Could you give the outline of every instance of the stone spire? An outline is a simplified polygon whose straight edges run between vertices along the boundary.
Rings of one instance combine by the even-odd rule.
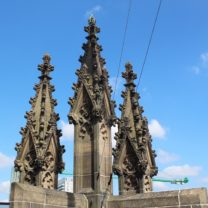
[[[36,186],[41,186],[45,188],[52,189],[57,189],[57,179],[58,175],[64,168],[64,164],[62,160],[62,155],[64,151],[64,146],[60,145],[59,139],[61,135],[61,130],[57,129],[57,122],[59,119],[59,115],[54,112],[54,108],[57,104],[56,100],[52,98],[52,92],[55,91],[54,86],[50,84],[51,77],[48,74],[55,69],[50,63],[50,56],[46,54],[43,57],[43,64],[37,66],[41,73],[40,80],[39,84],[35,85],[34,89],[36,93],[35,97],[30,99],[31,109],[30,111],[26,113],[25,117],[27,120],[26,127],[21,129],[22,140],[20,144],[17,143],[16,146],[17,156],[15,162],[15,167],[16,171],[20,171],[20,183],[27,183]]]
[[[148,123],[146,118],[142,116],[143,111],[143,107],[139,106],[138,99],[140,98],[139,94],[135,90],[135,86],[134,81],[137,77],[135,73],[133,72],[131,63],[127,63],[125,67],[126,67],[126,71],[122,73],[122,77],[125,78],[126,82],[125,87],[127,88],[122,92],[122,96],[124,99],[123,105],[120,105],[121,114],[121,118],[118,123],[118,132],[115,137],[116,141],[116,146],[113,150],[114,159],[113,168],[114,173],[119,176],[119,189],[120,195],[130,194],[135,193],[142,193],[147,192],[152,190],[152,185],[151,178],[157,174],[157,168],[155,162],[155,151],[152,150],[152,146],[151,144],[152,140],[148,128]]]
[[[112,151],[111,128],[115,121],[115,114],[114,112],[115,102],[111,100],[111,88],[108,83],[108,73],[104,66],[106,61],[101,57],[100,52],[102,51],[102,47],[97,43],[98,39],[97,34],[101,31],[96,25],[95,18],[91,17],[88,22],[88,26],[83,29],[88,33],[87,42],[83,44],[84,55],[80,57],[81,67],[76,72],[78,79],[77,83],[73,84],[74,94],[73,98],[68,99],[71,106],[71,109],[69,115],[69,122],[74,123],[74,193],[85,193],[89,198],[90,207],[96,208],[100,206],[107,191],[111,192],[111,184],[112,164],[111,159]]]

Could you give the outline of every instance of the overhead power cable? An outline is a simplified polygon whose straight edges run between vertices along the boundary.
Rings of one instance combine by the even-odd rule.
[[[150,48],[154,33],[156,26],[156,25],[160,11],[162,3],[163,0],[160,0],[156,14],[154,21],[154,22],[151,32],[150,37],[148,43],[148,44],[145,55],[143,62],[142,67],[138,81],[136,88],[136,92],[141,81],[142,76],[146,62],[147,58]]]
[[[124,48],[126,39],[126,37],[128,26],[130,14],[131,9],[132,5],[132,0],[129,0],[128,9],[126,20],[126,24],[125,25],[123,38],[122,43],[121,51],[119,61],[117,72],[115,83],[115,85],[113,95],[113,100],[115,99],[115,95],[117,86],[118,78],[120,71],[121,63],[123,55]]]
[[[121,64],[124,48],[126,39],[126,35],[128,26],[130,13],[132,5],[132,0],[129,0],[128,10],[127,15],[126,22],[124,30],[124,34],[123,37],[121,50],[118,67],[117,72],[117,74],[115,82],[115,86],[113,96],[113,100],[115,97],[116,90],[118,79],[118,78],[120,71]],[[148,46],[146,51],[143,63],[141,72],[139,78],[138,85],[137,83],[136,89],[137,89],[140,83],[142,75],[146,61],[150,47],[154,33],[156,25],[160,10],[162,2],[162,0],[160,0],[156,15],[153,26],[150,37],[148,42]],[[102,201],[101,206],[102,208],[102,204],[103,204],[106,197],[106,195],[109,190],[110,184],[111,186],[112,178],[112,173],[111,173],[109,182],[106,189],[105,194],[105,196]],[[99,171],[100,173],[100,168],[102,164],[103,160],[102,161],[104,150],[105,145],[104,144],[103,151],[101,157]]]
[[[144,60],[142,66],[141,72],[139,78],[139,80],[136,86],[136,92],[137,90],[137,89],[140,83],[142,75],[144,68],[147,58],[148,54],[151,44],[155,29],[158,18],[160,11],[161,6],[162,4],[162,0],[160,0],[156,14],[154,21],[153,28],[152,26],[151,34],[149,39],[148,44],[145,55]],[[120,70],[120,67],[123,51],[122,49],[119,63],[117,78],[116,76],[116,83],[117,85],[117,81]],[[128,26],[128,20],[131,6],[131,2],[129,4],[130,6],[129,7],[127,19],[127,24]],[[107,187],[106,192],[107,194],[108,187],[109,185],[110,187],[111,181],[111,179],[109,184]],[[123,49],[125,41],[125,37],[124,40],[122,48]],[[115,84],[114,96],[115,96],[116,86]],[[124,34],[124,38],[125,36],[126,31]],[[128,118],[130,116],[130,112],[129,114]],[[126,27],[127,30],[127,26]]]
[[[113,95],[113,101],[115,98],[115,96],[117,84],[118,78],[120,71],[121,64],[124,48],[126,39],[126,35],[128,26],[130,13],[132,5],[132,0],[129,0],[128,9],[126,20],[126,24],[125,25],[123,38],[122,43],[121,51],[119,61],[117,72],[115,83],[115,85]],[[104,193],[104,196],[101,203],[101,208],[102,208],[105,200],[106,200],[107,194],[109,191],[110,185],[111,187],[112,179],[112,174],[111,172],[110,177],[108,184]],[[100,168],[102,164],[102,160],[104,151],[104,147],[103,146],[103,151],[101,157],[101,159]],[[100,169],[99,167],[99,171],[100,173]]]

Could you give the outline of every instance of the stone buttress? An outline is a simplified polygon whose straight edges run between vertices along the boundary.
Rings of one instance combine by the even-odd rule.
[[[81,67],[76,72],[78,79],[77,83],[73,85],[74,97],[69,99],[69,104],[72,106],[69,114],[69,122],[74,124],[74,193],[83,193],[88,197],[89,203],[89,207],[97,208],[102,206],[106,193],[111,193],[112,165],[112,151],[111,128],[115,121],[115,116],[114,111],[115,103],[111,99],[111,88],[108,83],[108,72],[104,67],[105,61],[100,54],[102,47],[97,42],[98,39],[97,34],[101,31],[96,25],[95,19],[91,17],[89,20],[89,25],[83,29],[88,33],[87,42],[83,44],[84,55],[80,57]]]
[[[15,170],[20,172],[20,183],[23,183],[50,189],[57,189],[57,184],[58,175],[64,168],[64,164],[62,160],[62,155],[64,151],[64,146],[60,145],[59,139],[61,135],[61,131],[57,127],[57,121],[59,120],[59,116],[54,112],[54,108],[57,104],[56,100],[52,98],[52,92],[54,91],[54,87],[50,83],[51,78],[48,74],[55,69],[50,63],[50,59],[51,59],[49,55],[45,55],[43,58],[43,64],[37,66],[41,73],[40,80],[39,84],[35,85],[34,89],[36,92],[36,96],[30,99],[31,109],[30,111],[26,113],[25,117],[27,121],[25,128],[22,128],[20,132],[22,136],[22,141],[18,144],[17,142],[16,146],[17,156],[15,162]]]
[[[142,116],[143,108],[139,105],[138,100],[140,97],[138,93],[135,90],[136,85],[133,83],[136,78],[136,74],[133,72],[131,63],[126,63],[126,71],[122,73],[122,77],[126,79],[125,87],[125,91],[122,92],[122,96],[124,99],[123,105],[120,105],[121,114],[121,118],[118,122],[118,132],[115,137],[116,141],[116,146],[113,150],[114,159],[113,168],[114,173],[119,176],[119,194],[121,195],[141,193],[152,191],[152,183],[151,178],[157,174],[157,168],[155,162],[155,151],[152,150],[152,146],[151,144],[152,140],[148,128],[148,123],[146,118]]]

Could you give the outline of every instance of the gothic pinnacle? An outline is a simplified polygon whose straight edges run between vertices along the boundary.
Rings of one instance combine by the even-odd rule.
[[[112,161],[111,160],[112,149],[111,138],[111,128],[115,121],[115,114],[114,110],[115,104],[111,99],[111,89],[108,82],[109,75],[105,67],[105,60],[102,58],[100,53],[102,48],[97,41],[98,40],[97,33],[101,30],[96,26],[96,22],[93,17],[89,17],[88,24],[85,28],[85,30],[88,34],[86,43],[83,44],[84,55],[80,57],[81,66],[76,72],[78,79],[77,83],[73,84],[74,96],[68,100],[71,107],[68,117],[69,118],[69,122],[74,124],[74,150],[74,192],[77,193],[90,193],[90,198],[93,202],[92,207],[102,207],[101,203],[104,189],[111,193],[111,177],[112,173],[111,166]]]
[[[37,186],[41,186],[45,188],[52,189],[57,188],[57,174],[63,170],[64,164],[62,159],[62,155],[64,151],[64,147],[60,143],[59,139],[61,135],[61,131],[57,127],[57,122],[59,118],[58,114],[55,113],[54,106],[57,104],[55,98],[54,100],[52,96],[52,92],[56,89],[50,83],[50,79],[49,74],[54,68],[50,63],[51,57],[47,54],[43,56],[43,63],[37,66],[41,72],[40,81],[34,88],[36,92],[36,96],[30,99],[31,109],[28,113],[27,111],[25,118],[27,119],[26,127],[21,129],[22,140],[21,143],[16,145],[17,155],[15,162],[15,169],[20,171],[20,183],[26,183]]]
[[[149,133],[147,120],[142,114],[144,109],[140,106],[138,101],[140,97],[138,93],[135,90],[135,86],[134,81],[137,76],[133,71],[133,67],[129,62],[125,66],[125,72],[122,73],[122,77],[126,79],[125,87],[125,91],[122,92],[122,96],[124,100],[122,105],[120,105],[121,117],[118,123],[118,132],[116,136],[116,146],[113,150],[114,160],[113,169],[114,173],[119,176],[119,194],[127,194],[148,192],[152,190],[152,186],[151,177],[157,174],[157,168],[155,162],[155,153],[152,149],[151,142],[151,137]],[[130,169],[127,167],[133,167]]]

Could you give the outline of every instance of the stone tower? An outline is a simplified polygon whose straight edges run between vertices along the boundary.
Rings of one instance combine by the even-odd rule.
[[[80,57],[81,67],[76,72],[78,79],[77,83],[73,85],[74,92],[74,97],[69,99],[69,101],[71,108],[69,115],[69,121],[74,124],[74,193],[83,193],[88,197],[89,203],[89,207],[100,208],[102,205],[107,192],[111,193],[112,161],[112,151],[111,128],[115,121],[115,117],[114,110],[115,104],[111,99],[111,89],[108,83],[108,73],[104,67],[106,61],[100,56],[100,51],[102,51],[102,47],[97,43],[98,39],[97,34],[101,31],[96,25],[95,19],[91,17],[88,21],[89,25],[83,29],[88,33],[87,42],[83,44],[84,55]]]
[[[116,147],[113,151],[114,158],[113,169],[114,173],[118,175],[119,179],[119,191],[120,195],[132,194],[141,193],[152,191],[152,185],[151,178],[157,174],[157,168],[155,162],[155,151],[152,150],[152,146],[151,144],[152,140],[148,128],[148,123],[146,118],[142,116],[143,108],[139,105],[138,100],[140,97],[138,93],[135,90],[136,85],[133,83],[136,78],[136,74],[133,72],[131,63],[127,63],[125,67],[126,67],[126,71],[122,73],[122,77],[126,79],[125,87],[127,88],[122,92],[122,96],[124,99],[123,105],[120,105],[121,114],[121,118],[118,123],[118,132],[115,137],[116,141]]]
[[[36,186],[41,186],[44,188],[53,189],[57,189],[57,179],[58,173],[64,169],[64,164],[62,160],[62,155],[64,151],[64,146],[60,146],[59,138],[61,135],[61,131],[57,129],[57,121],[59,120],[59,116],[54,112],[54,108],[57,104],[55,99],[52,98],[52,92],[54,91],[54,87],[50,83],[51,78],[48,74],[55,69],[50,63],[50,59],[51,59],[49,55],[44,55],[43,60],[43,64],[37,66],[41,73],[40,80],[39,84],[35,85],[34,89],[36,93],[35,97],[30,99],[31,109],[28,113],[27,111],[25,118],[27,119],[26,127],[21,129],[22,140],[20,144],[17,143],[16,146],[17,156],[15,162],[15,169],[20,172],[20,183],[27,183]]]

